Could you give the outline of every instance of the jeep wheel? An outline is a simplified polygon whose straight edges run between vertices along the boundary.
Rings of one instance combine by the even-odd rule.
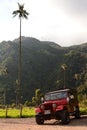
[[[62,116],[61,120],[62,124],[68,124],[70,122],[70,118],[69,114],[67,110],[63,110],[62,115]]]
[[[35,120],[36,118],[36,123],[40,125],[44,124],[44,120],[42,116],[36,116]]]
[[[79,108],[76,108],[75,114],[75,118],[78,119],[80,118],[80,113]]]

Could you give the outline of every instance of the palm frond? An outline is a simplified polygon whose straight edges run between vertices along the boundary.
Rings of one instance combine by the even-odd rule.
[[[25,9],[23,12],[23,17],[27,19],[29,14],[28,11],[27,13]]]
[[[13,13],[14,16],[12,17],[14,17],[19,14],[19,18],[22,17],[23,18],[27,18],[25,19],[29,18],[27,17],[29,14],[26,10],[22,9],[24,8],[24,4],[22,5],[18,3],[19,9],[20,10],[13,11],[12,15]]]
[[[30,15],[29,14],[25,9],[24,12],[26,15]]]
[[[19,10],[15,10],[17,11],[13,11],[12,15],[13,13],[13,17],[15,17],[19,12]]]
[[[28,19],[27,15],[24,14],[24,18],[27,19]]]

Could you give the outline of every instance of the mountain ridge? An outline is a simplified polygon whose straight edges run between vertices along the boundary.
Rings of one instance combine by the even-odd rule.
[[[66,83],[67,87],[77,87],[76,85],[77,81],[75,81],[74,77],[75,73],[80,74],[83,72],[83,67],[85,70],[85,67],[87,59],[86,55],[87,51],[86,47],[86,43],[83,45],[74,46],[66,47],[62,47],[59,45],[53,42],[47,41],[41,41],[35,38],[29,37],[22,37],[22,79],[21,86],[22,84],[21,91],[21,96],[23,97],[22,102],[24,102],[26,100],[31,100],[32,96],[34,96],[34,93],[37,88],[40,88],[44,93],[47,91],[55,90],[59,88],[63,87],[64,77],[63,79],[64,74],[62,68],[61,70],[61,65],[65,63],[68,67],[66,74]],[[0,43],[0,91],[5,90],[6,90],[7,94],[6,93],[7,101],[5,102],[10,103],[15,102],[16,98],[16,93],[15,93],[17,88],[16,81],[18,78],[18,65],[19,45],[19,38],[18,38],[11,41],[4,41]],[[7,74],[2,72],[4,72],[4,70],[7,70],[8,72]],[[78,83],[78,87],[80,84],[81,83]],[[10,98],[9,96],[10,94]]]

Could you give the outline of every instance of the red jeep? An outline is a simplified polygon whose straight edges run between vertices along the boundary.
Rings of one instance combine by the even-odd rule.
[[[43,103],[38,106],[35,110],[36,116],[35,114],[36,123],[39,124],[43,124],[45,120],[49,120],[54,119],[59,120],[64,124],[68,124],[70,121],[70,117],[71,115],[76,117],[74,118],[80,118],[80,115],[78,103],[77,94],[76,90],[70,89],[65,89],[61,90],[49,92],[45,94]]]

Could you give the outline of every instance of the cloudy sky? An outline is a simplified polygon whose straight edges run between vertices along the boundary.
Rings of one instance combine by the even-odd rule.
[[[37,39],[47,41],[52,41],[57,43],[62,46],[67,46],[79,44],[86,42],[87,42],[87,0],[0,0],[0,42],[4,40],[8,41],[9,40],[14,40],[14,39],[19,37],[19,18],[17,17],[13,18],[12,13],[13,11],[18,9],[18,4],[17,6],[18,1],[20,4],[25,4],[25,8],[29,13],[28,20],[23,19],[22,22],[22,35],[25,36],[37,38]]]

